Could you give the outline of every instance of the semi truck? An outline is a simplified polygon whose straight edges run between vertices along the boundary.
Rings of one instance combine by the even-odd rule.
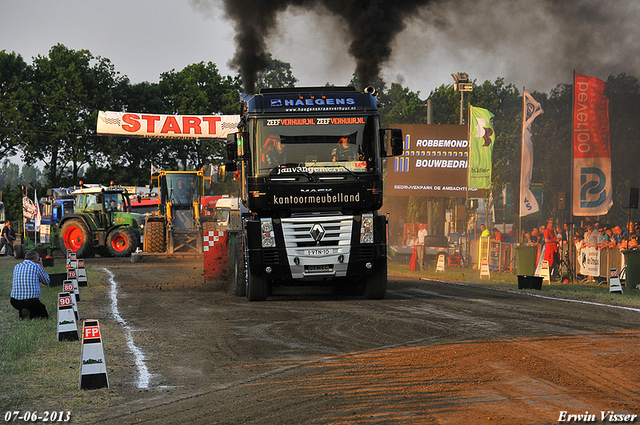
[[[377,213],[383,202],[383,158],[402,154],[403,138],[399,129],[382,129],[374,89],[369,87],[362,93],[351,87],[318,87],[314,88],[262,89],[258,94],[246,95],[241,99],[241,116],[237,131],[227,137],[227,162],[221,168],[221,174],[239,171],[241,182],[241,201],[247,212],[243,214],[240,234],[236,239],[234,292],[253,301],[265,301],[274,287],[285,285],[334,285],[336,289],[360,283],[366,299],[383,299],[387,286],[387,221],[385,215]]]

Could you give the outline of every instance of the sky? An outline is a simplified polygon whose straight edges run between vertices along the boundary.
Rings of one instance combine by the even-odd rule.
[[[560,83],[571,83],[573,70],[605,79],[611,74],[640,75],[640,0],[597,1],[593,0],[539,0],[535,2],[527,0],[424,0],[424,6],[404,18],[405,27],[392,42],[392,56],[382,67],[382,77],[388,83],[397,82],[426,98],[437,86],[453,84],[452,73],[464,72],[479,83],[501,77],[518,88],[548,92]],[[29,64],[36,55],[46,56],[52,45],[60,43],[73,50],[88,49],[93,55],[110,59],[118,72],[129,77],[131,83],[157,82],[162,72],[182,69],[191,63],[214,62],[223,75],[235,75],[237,71],[228,65],[235,52],[233,23],[226,19],[222,0],[175,0],[163,1],[141,0],[101,2],[70,0],[0,0],[0,50],[19,53]],[[275,58],[291,64],[299,85],[348,84],[354,71],[356,61],[348,54],[349,44],[344,27],[350,24],[317,6],[306,9],[290,7],[278,15],[277,25],[265,39],[267,49]]]

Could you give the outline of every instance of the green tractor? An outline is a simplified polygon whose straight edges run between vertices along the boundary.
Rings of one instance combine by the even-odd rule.
[[[127,190],[121,187],[84,187],[73,192],[75,196],[75,205],[74,212],[63,217],[59,225],[59,248],[70,250],[76,254],[78,258],[91,258],[97,253],[103,256],[126,257],[131,255],[142,243],[144,216],[140,214],[132,213]]]

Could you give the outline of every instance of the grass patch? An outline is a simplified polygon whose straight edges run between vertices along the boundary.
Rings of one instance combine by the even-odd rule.
[[[583,283],[575,282],[568,285],[553,281],[551,285],[543,285],[542,291],[528,290],[548,296],[616,305],[629,307],[640,308],[640,291],[634,288],[623,288],[623,294],[615,293],[610,293],[607,284],[599,284],[593,282]],[[480,279],[480,271],[475,269],[452,267],[446,268],[444,273],[438,272],[432,267],[425,271],[410,271],[408,263],[390,261],[388,266],[389,274],[397,277],[409,279],[417,279],[424,278],[447,281],[466,282],[506,289],[517,290],[518,284],[517,276],[512,273],[490,273],[490,279]]]
[[[4,413],[8,410],[34,411],[55,410],[73,411],[93,401],[94,395],[104,396],[103,390],[97,390],[89,393],[78,389],[82,347],[80,341],[57,342],[57,298],[63,287],[41,287],[41,301],[46,305],[49,315],[49,320],[38,319],[19,321],[17,311],[9,304],[13,275],[13,268],[18,261],[10,257],[0,257],[0,325],[0,395],[0,411]],[[45,268],[49,274],[65,271],[64,261],[59,259],[56,266]],[[97,274],[87,267],[88,279],[98,279]],[[84,291],[82,300],[87,294],[90,299],[92,291]],[[82,327],[81,321],[78,325],[80,332]]]

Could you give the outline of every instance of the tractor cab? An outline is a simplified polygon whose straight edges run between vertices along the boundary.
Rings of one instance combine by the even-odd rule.
[[[105,228],[118,224],[120,213],[126,213],[130,212],[129,199],[124,189],[106,188],[93,188],[89,189],[85,189],[75,192],[76,196],[76,213],[85,214],[92,221],[96,228]]]

